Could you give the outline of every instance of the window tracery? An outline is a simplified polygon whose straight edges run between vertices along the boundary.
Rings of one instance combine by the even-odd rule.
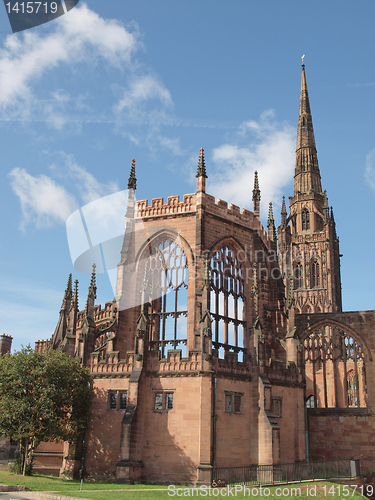
[[[302,230],[309,230],[310,228],[310,214],[307,208],[304,208],[302,212]]]
[[[98,354],[98,360],[101,361],[105,360],[107,352],[109,352],[113,350],[113,348],[112,343],[110,346],[110,342],[112,342],[114,338],[114,333],[112,332],[105,332],[100,334],[99,334],[95,340],[93,352]]]
[[[166,357],[168,349],[182,349],[182,357],[186,357],[187,347],[187,315],[188,265],[185,253],[175,240],[166,237],[163,241],[159,241],[153,245],[152,254],[149,258],[149,315],[150,323],[149,340],[151,349],[159,350],[162,357]]]
[[[304,341],[304,349],[307,389],[313,393],[313,401],[320,401],[322,408],[337,407],[367,407],[365,371],[365,360],[363,350],[356,340],[349,334],[335,326],[326,325],[318,328],[308,335]]]
[[[225,246],[216,251],[211,258],[211,290],[210,307],[213,320],[212,328],[213,332],[213,349],[217,350],[219,358],[224,358],[225,352],[236,352],[238,356],[238,361],[243,361],[244,353],[244,334],[246,330],[246,324],[243,313],[245,300],[244,291],[244,282],[241,264],[235,251],[229,247]]]

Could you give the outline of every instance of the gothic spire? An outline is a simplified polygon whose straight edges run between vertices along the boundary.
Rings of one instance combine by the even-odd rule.
[[[70,272],[68,279],[67,286],[65,291],[63,300],[61,308],[61,310],[69,311],[71,299],[72,299],[72,275]]]
[[[271,240],[271,241],[275,241],[276,237],[276,231],[274,218],[273,213],[273,209],[272,202],[270,202],[269,205],[269,209],[267,225],[268,229],[268,235]]]
[[[294,197],[299,193],[308,193],[311,191],[318,193],[322,193],[321,181],[317,156],[309,99],[306,80],[304,60],[302,66],[301,88],[299,110],[297,137],[296,154],[294,189]]]
[[[201,148],[196,177],[197,177],[197,192],[205,192],[205,179],[207,178],[206,169],[205,165],[204,152],[203,148]]]
[[[203,146],[200,150],[200,154],[197,171],[196,177],[200,177],[202,176],[205,178],[207,178],[206,172],[204,155],[204,151]]]
[[[90,284],[89,289],[89,296],[91,296],[94,298],[96,298],[96,289],[97,291],[96,284],[96,265],[95,262],[92,266],[92,272]]]
[[[86,304],[86,315],[90,317],[93,317],[93,312],[95,303],[97,287],[96,286],[96,264],[94,263],[92,267],[92,272],[90,284],[89,286],[87,299]]]
[[[252,192],[253,208],[254,215],[259,219],[260,215],[260,204],[261,194],[259,186],[258,173],[259,172],[255,171],[254,176],[254,188]]]
[[[133,157],[130,174],[128,181],[128,189],[136,189],[136,182],[137,180],[135,176],[135,160]]]
[[[71,310],[74,309],[78,311],[78,280],[76,279],[74,283],[74,290],[73,297],[71,305]]]

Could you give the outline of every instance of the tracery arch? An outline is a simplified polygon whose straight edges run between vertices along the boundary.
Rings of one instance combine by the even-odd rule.
[[[114,332],[110,331],[111,332],[105,331],[103,332],[99,332],[95,339],[94,344],[93,352],[98,356],[98,361],[105,361],[107,353],[114,351],[113,350],[113,342],[116,336]]]
[[[309,230],[310,228],[310,214],[308,209],[306,208],[305,207],[302,211],[302,230]]]
[[[162,358],[166,357],[169,349],[180,349],[184,358],[187,354],[188,274],[189,269],[187,256],[182,246],[181,240],[170,234],[160,234],[148,243],[146,252],[150,255],[141,260],[143,264],[139,272],[145,273],[147,282],[145,302],[148,302],[148,315],[149,323],[148,340],[150,349],[159,351]]]
[[[307,388],[306,391],[311,393],[315,402],[319,401],[322,408],[339,407],[367,407],[367,394],[365,370],[365,353],[361,345],[353,334],[343,326],[331,323],[322,323],[310,328],[303,341]]]
[[[244,346],[244,337],[246,329],[246,324],[244,316],[245,297],[244,288],[244,273],[240,256],[241,250],[237,250],[229,243],[222,242],[221,246],[211,254],[210,265],[211,270],[210,274],[211,278],[210,309],[213,320],[212,327],[212,348],[217,351],[219,358],[224,358],[226,352],[235,352],[238,356],[238,361],[243,361],[245,349]]]

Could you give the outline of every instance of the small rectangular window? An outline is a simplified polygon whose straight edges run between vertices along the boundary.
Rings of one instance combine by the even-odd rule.
[[[121,392],[120,395],[120,400],[119,409],[121,410],[126,409],[127,403],[127,393],[125,392]]]
[[[225,412],[230,413],[232,410],[232,396],[230,395],[226,395],[225,398]]]
[[[165,404],[166,410],[170,410],[173,409],[173,393],[166,393],[166,400]]]
[[[234,412],[236,413],[240,413],[241,411],[241,396],[237,395],[235,395],[234,398]]]
[[[109,395],[109,409],[112,410],[116,410],[117,408],[117,393],[115,392],[110,392]]]
[[[162,410],[163,408],[163,393],[156,393],[155,396],[154,409],[157,410]]]

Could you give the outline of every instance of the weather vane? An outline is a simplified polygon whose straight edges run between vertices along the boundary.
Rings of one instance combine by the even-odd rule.
[[[303,55],[302,58],[302,64],[304,67],[304,61],[305,55]]]

